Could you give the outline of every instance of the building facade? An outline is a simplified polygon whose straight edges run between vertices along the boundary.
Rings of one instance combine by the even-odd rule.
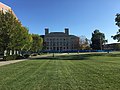
[[[0,11],[1,11],[5,12],[3,13],[10,12],[17,18],[15,14],[11,8],[11,7],[8,6],[0,2]]]
[[[110,43],[112,44],[107,44],[103,45],[103,49],[106,50],[111,50],[116,51],[120,51],[120,43]]]
[[[74,35],[69,35],[69,29],[67,28],[65,28],[65,32],[50,32],[49,34],[49,29],[47,28],[45,29],[44,42],[45,50],[48,51],[60,51],[58,52],[65,51],[78,50],[79,48],[79,37],[78,37]]]

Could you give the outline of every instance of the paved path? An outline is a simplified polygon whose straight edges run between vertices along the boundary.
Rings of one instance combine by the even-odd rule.
[[[33,56],[28,59],[16,60],[4,61],[0,61],[0,66],[6,65],[19,62],[31,59],[38,58],[39,58],[43,57],[41,58],[46,57],[53,56],[52,52],[51,54],[47,54],[43,55]],[[67,53],[59,53],[57,54],[54,55],[57,56],[67,55]]]
[[[53,57],[53,53],[51,53],[49,54],[42,55],[34,56],[30,57],[29,59],[42,58],[49,57]],[[71,55],[73,54],[63,53],[54,53],[54,56],[60,56],[67,55]]]
[[[21,60],[17,60],[5,61],[0,61],[0,66],[1,66],[14,63],[20,62],[28,59],[23,59]]]
[[[6,65],[19,62],[27,60],[30,60],[28,59],[24,59],[20,60],[16,60],[4,61],[0,61],[0,66]],[[34,56],[30,57],[30,59],[40,57],[45,57],[52,56],[52,54],[48,54],[46,55]]]

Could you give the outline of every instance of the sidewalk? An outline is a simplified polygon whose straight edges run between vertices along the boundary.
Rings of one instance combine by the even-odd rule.
[[[24,59],[20,60],[16,60],[6,61],[0,61],[0,66],[6,65],[9,64],[15,63],[27,60],[28,59]]]

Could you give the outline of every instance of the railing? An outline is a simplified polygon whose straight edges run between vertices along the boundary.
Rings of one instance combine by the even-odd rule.
[[[43,50],[39,52],[42,53],[81,53],[84,52],[82,53],[87,52],[111,52],[113,50],[71,50],[63,51],[51,50]]]

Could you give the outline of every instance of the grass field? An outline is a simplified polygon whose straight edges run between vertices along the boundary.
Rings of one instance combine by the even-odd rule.
[[[3,66],[0,67],[0,90],[120,90],[120,55],[119,53],[111,54],[102,54],[98,53],[100,54],[83,54],[67,55],[52,57],[37,58],[30,60],[25,61],[14,64],[7,65]]]

